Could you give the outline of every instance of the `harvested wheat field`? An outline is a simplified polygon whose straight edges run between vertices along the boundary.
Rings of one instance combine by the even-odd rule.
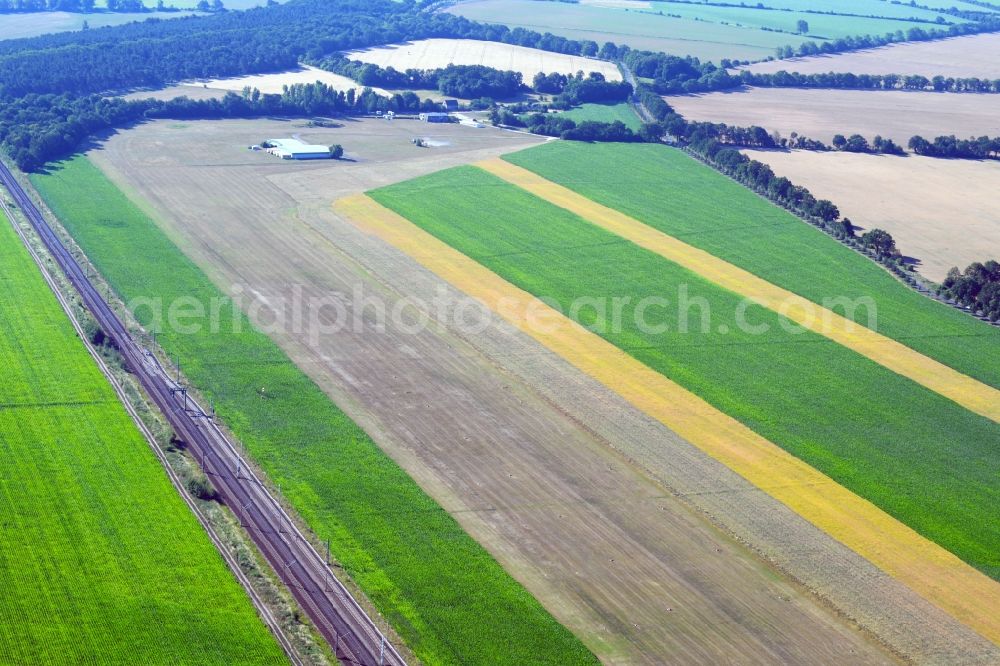
[[[975,136],[1000,134],[1000,95],[985,94],[783,88],[743,88],[735,91],[665,97],[666,101],[689,120],[720,122],[736,125],[758,125],[787,137],[792,132],[829,143],[835,134],[851,135],[857,133],[870,139],[879,134],[905,146],[911,137],[918,134],[930,139],[938,135]]]
[[[949,77],[975,77],[992,79],[1000,78],[1000,33],[986,33],[932,41],[895,44],[882,47],[840,54],[815,56],[755,63],[744,68],[756,73],[774,73],[782,70],[807,74],[832,72],[862,74],[882,74],[923,75],[929,78],[938,75]]]
[[[610,62],[496,42],[462,39],[428,39],[419,41],[348,52],[344,54],[348,58],[398,70],[443,68],[450,64],[461,65],[482,65],[504,70],[520,72],[525,82],[529,83],[538,72],[572,74],[582,70],[586,73],[597,71],[604,75],[607,80],[621,80],[621,75],[616,65]]]
[[[830,199],[857,225],[866,229],[882,228],[892,233],[902,253],[918,260],[918,271],[932,280],[941,281],[951,267],[965,268],[971,262],[1000,258],[1000,211],[993,200],[1000,181],[1000,163],[992,161],[946,160],[915,156],[900,157],[845,153],[820,153],[808,151],[744,151],[751,157],[770,165],[776,172],[811,190],[817,197]]]
[[[280,94],[285,86],[314,83],[320,81],[337,90],[362,89],[361,85],[347,77],[310,66],[303,66],[298,69],[275,73],[257,74],[240,77],[181,82],[180,86],[212,90],[241,92],[245,87],[257,88],[264,94]],[[374,88],[379,94],[388,95],[383,89]]]
[[[534,144],[537,136],[457,126],[429,127],[410,121],[358,120],[338,129],[314,130],[297,123],[261,120],[146,124],[113,137],[91,157],[150,211],[167,233],[228,293],[237,287],[266,304],[300,288],[303,297],[337,295],[349,304],[363,297],[383,298],[388,308],[410,302],[434,323],[414,335],[393,324],[380,333],[368,315],[317,341],[295,330],[274,332],[275,341],[356,421],[561,621],[606,663],[720,662],[891,663],[895,659],[873,641],[872,633],[899,652],[928,662],[991,654],[989,647],[936,607],[526,335],[496,320],[471,331],[439,316],[433,300],[442,298],[448,312],[467,302],[462,294],[414,261],[333,212],[329,204],[342,196]],[[293,164],[244,150],[254,138],[303,132],[305,140],[345,145],[348,161]],[[424,130],[438,147],[419,149],[408,142]],[[465,307],[466,316],[478,320],[478,309]]]

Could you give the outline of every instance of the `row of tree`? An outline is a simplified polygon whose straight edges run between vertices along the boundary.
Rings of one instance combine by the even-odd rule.
[[[658,121],[645,126],[640,134],[646,137],[667,135],[671,141],[682,144],[691,154],[774,202],[806,219],[832,235],[867,252],[884,263],[906,281],[912,283],[914,279],[901,268],[899,253],[892,236],[884,230],[872,229],[859,238],[855,237],[855,227],[848,218],[841,218],[839,208],[829,200],[817,199],[807,188],[796,185],[785,177],[776,175],[768,165],[750,158],[739,151],[739,147],[770,148],[781,144],[779,140],[761,127],[736,127],[718,123],[688,122],[646,85],[640,85],[635,96]]]
[[[1000,137],[991,138],[987,136],[975,137],[967,139],[957,139],[954,135],[938,136],[931,142],[918,135],[912,137],[908,144],[909,149],[919,155],[944,158],[984,159],[1000,159]]]
[[[940,287],[939,294],[947,297],[994,322],[1000,321],[1000,263],[992,260],[984,263],[974,262],[963,272],[956,267],[951,269]]]
[[[364,86],[411,89],[436,89],[443,94],[467,99],[483,97],[508,98],[528,89],[520,72],[500,70],[480,65],[449,65],[443,68],[431,69],[408,69],[402,72],[391,67],[384,68],[374,64],[351,60],[339,54],[334,54],[311,60],[307,59],[306,63],[334,73],[349,77]]]

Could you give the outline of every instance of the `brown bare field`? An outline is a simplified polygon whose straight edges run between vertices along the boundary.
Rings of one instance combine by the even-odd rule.
[[[912,136],[919,134],[929,139],[941,135],[955,135],[961,138],[984,135],[993,136],[1000,134],[1000,95],[983,94],[783,88],[743,88],[736,91],[665,97],[666,101],[688,119],[742,125],[757,125],[786,136],[793,132],[829,143],[835,134],[861,134],[870,140],[877,134],[893,139],[904,147]]]
[[[615,64],[605,61],[496,42],[464,39],[435,39],[424,40],[347,52],[343,55],[349,58],[403,71],[410,68],[423,69],[441,68],[450,64],[461,65],[484,65],[498,69],[521,72],[524,82],[529,83],[538,72],[572,74],[582,70],[586,72],[596,71],[603,74],[607,80],[621,80],[621,74]]]
[[[783,175],[811,190],[816,197],[830,199],[857,225],[867,229],[878,227],[891,232],[903,254],[919,259],[918,270],[932,280],[940,282],[953,265],[963,269],[972,262],[1000,258],[1000,213],[994,200],[1000,177],[1000,163],[994,161],[946,160],[915,156],[899,157],[844,153],[819,153],[808,151],[744,151],[751,157],[770,165],[778,175]]]
[[[924,75],[930,78],[937,75],[948,77],[975,77],[992,79],[1000,78],[1000,33],[986,33],[934,41],[905,43],[840,54],[824,55],[756,63],[744,68],[756,73],[773,73],[782,70],[809,74],[835,72],[839,73]]]
[[[92,156],[228,294],[237,286],[268,301],[300,288],[306,298],[339,294],[350,303],[357,287],[392,306],[409,301],[435,323],[418,333],[406,333],[390,319],[385,332],[377,332],[369,315],[316,342],[295,331],[275,332],[275,339],[317,383],[558,618],[607,663],[721,662],[888,663],[895,658],[853,625],[855,621],[901,653],[923,661],[985,661],[998,655],[989,645],[899,583],[524,334],[496,322],[473,334],[438,319],[429,303],[442,298],[450,310],[463,296],[411,259],[335,214],[329,203],[345,195],[461,163],[469,163],[537,142],[539,138],[496,130],[369,119],[330,130],[313,130],[295,122],[249,121],[154,122],[117,134]],[[288,163],[244,149],[260,136],[286,136],[294,132],[311,142],[344,144],[351,162]],[[420,135],[433,139],[438,148],[414,148],[408,139]]]

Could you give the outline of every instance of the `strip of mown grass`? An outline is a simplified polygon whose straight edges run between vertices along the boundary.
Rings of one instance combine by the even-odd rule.
[[[157,338],[166,350],[183,358],[184,372],[214,402],[220,415],[318,534],[332,538],[333,553],[424,662],[436,664],[591,664],[597,660],[440,507],[354,424],[267,336],[254,330],[240,312],[240,333],[223,325],[221,332],[184,335],[165,329]],[[127,299],[154,297],[168,304],[178,297],[193,297],[206,305],[222,295],[203,273],[155,225],[84,157],[62,163],[51,174],[35,176],[32,180],[50,206],[112,286]],[[221,310],[223,322],[233,320],[233,307],[227,302]],[[150,318],[149,308],[140,308],[139,317]],[[268,388],[266,400],[257,392],[260,386]]]
[[[758,335],[739,327],[739,296],[478,169],[463,166],[371,192],[371,197],[526,291],[560,305],[563,311],[650,367],[698,395],[991,576],[1000,577],[1000,488],[996,482],[1000,463],[1000,426],[816,334],[788,332],[778,315],[755,306],[746,313],[748,324],[769,326]],[[603,319],[592,305],[573,313],[570,307],[579,297],[605,299],[607,318],[614,317],[613,303],[621,303],[621,327],[598,325]],[[638,325],[637,310],[646,297],[667,297],[644,312],[646,327]],[[678,302],[702,298],[708,307],[679,307]],[[682,312],[688,313],[688,332],[683,332]]]
[[[873,299],[877,306],[876,331],[898,341],[961,372],[993,386],[1000,388],[1000,330],[919,294],[898,281],[873,262],[731,180],[675,149],[659,145],[583,144],[576,142],[555,142],[506,156],[507,160],[573,190],[597,202],[623,212],[647,224],[747,270],[779,286],[820,304],[826,298]],[[858,323],[867,323],[866,311],[861,308]],[[843,315],[844,307],[832,308]]]
[[[275,664],[285,661],[284,655],[202,529],[170,483],[162,467],[80,340],[6,218],[0,214],[0,365],[0,545],[0,664],[128,663]]]

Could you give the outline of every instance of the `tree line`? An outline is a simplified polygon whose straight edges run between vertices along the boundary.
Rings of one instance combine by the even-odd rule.
[[[312,60],[307,58],[304,62],[330,72],[349,77],[364,86],[391,88],[426,89],[436,89],[444,95],[469,99],[485,97],[498,98],[508,98],[528,89],[520,72],[502,70],[480,65],[449,65],[443,68],[429,69],[411,68],[401,71],[391,67],[385,68],[374,64],[351,60],[339,54],[334,54]]]
[[[911,138],[908,144],[909,149],[919,155],[942,158],[987,159],[1000,159],[1000,137],[991,138],[987,136],[975,137],[968,139],[957,139],[954,135],[938,136],[931,142],[918,135]]]
[[[746,70],[742,70],[732,78],[738,78],[739,84],[761,87],[789,87],[873,90],[902,90],[948,92],[1000,93],[1000,79],[990,79],[974,77],[947,77],[939,75],[929,78],[922,75],[910,75],[888,74],[883,75],[840,73],[821,73],[811,74],[791,73],[783,70],[772,74],[757,74]]]
[[[987,318],[993,322],[1000,321],[1000,263],[991,260],[984,263],[977,262],[968,266],[964,272],[955,267],[950,270],[938,291],[939,295],[950,299],[970,309],[973,313]]]
[[[933,28],[911,27],[905,31],[899,30],[881,35],[848,36],[818,43],[811,41],[803,42],[797,46],[787,45],[776,48],[776,57],[780,59],[834,53],[879,47],[895,43],[934,40],[958,36],[992,32],[1000,29],[1000,17],[991,12],[959,12],[956,16],[969,19],[969,22],[954,23],[944,28]],[[942,10],[935,10],[947,13],[953,12]]]
[[[109,129],[126,127],[142,120],[165,118],[176,119],[207,119],[279,116],[318,116],[342,113],[413,112],[439,108],[433,101],[420,99],[412,92],[383,96],[366,87],[358,94],[354,89],[339,91],[321,82],[286,86],[281,94],[263,94],[257,89],[245,88],[241,94],[229,92],[220,99],[194,100],[184,97],[167,100],[128,100],[93,95],[82,97],[67,95],[31,95],[0,106],[0,142],[20,169],[31,172],[49,161],[72,153],[85,138]]]
[[[304,60],[319,60],[326,54],[390,43],[430,38],[463,38],[502,42],[570,54],[615,56],[619,50],[614,44],[572,40],[528,30],[481,24],[452,14],[425,12],[419,3],[384,0],[292,0],[287,3],[242,11],[168,20],[154,19],[117,26],[0,42],[0,145],[22,165],[37,166],[71,151],[85,137],[98,130],[133,122],[147,111],[132,105],[101,102],[108,92],[166,85],[188,79],[234,76],[291,69]],[[483,91],[470,88],[470,70],[456,70],[445,77],[448,94],[467,97]],[[413,100],[393,97],[377,104],[389,108],[402,105],[413,107]],[[513,84],[508,75],[487,73],[500,88]]]

